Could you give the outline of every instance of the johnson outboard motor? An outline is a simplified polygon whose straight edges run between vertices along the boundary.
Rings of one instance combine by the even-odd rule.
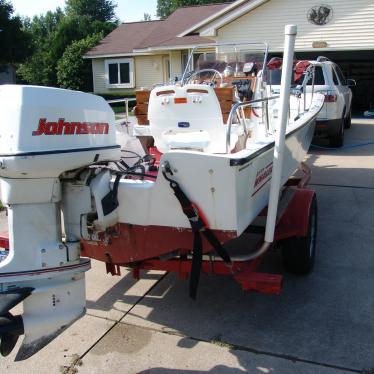
[[[16,359],[20,360],[29,357],[45,345],[73,322],[85,313],[85,273],[90,267],[90,260],[80,258],[80,240],[83,235],[93,235],[89,228],[101,229],[114,224],[117,220],[115,204],[103,205],[116,200],[111,198],[111,175],[107,172],[90,171],[86,167],[94,163],[120,160],[120,148],[116,143],[114,115],[110,107],[102,98],[84,93],[52,88],[11,85],[0,86],[0,169],[1,201],[8,209],[9,235],[9,246],[7,255],[0,261],[0,354],[7,355],[13,349],[20,335],[25,335]],[[9,310],[23,302],[23,315],[13,316]],[[64,214],[65,236],[62,231],[61,210]]]

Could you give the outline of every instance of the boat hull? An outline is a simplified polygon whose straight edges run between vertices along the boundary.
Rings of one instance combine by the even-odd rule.
[[[206,218],[210,228],[216,230],[235,231],[238,237],[268,203],[274,148],[274,142],[270,141],[266,144],[253,144],[252,150],[247,149],[234,154],[207,154],[200,152],[185,151],[179,150],[166,153],[161,157],[161,164],[166,161],[170,164],[173,174],[172,178],[177,182],[192,202],[198,206]],[[168,182],[160,171],[155,182],[124,179],[120,183],[118,191],[119,207],[119,222],[143,226],[164,226],[178,228],[189,228],[190,224],[183,212]],[[315,125],[315,116],[311,116],[308,120],[287,132],[282,179],[283,184],[294,173],[300,162],[304,159],[311,142]]]
[[[251,223],[268,204],[274,152],[274,142],[270,141],[266,144],[253,144],[247,149],[234,154],[207,154],[189,151],[174,151],[166,153],[161,157],[161,164],[167,160],[173,172],[172,178],[178,182],[185,193],[204,215],[209,225],[221,242],[226,242],[241,235]],[[176,253],[186,253],[192,249],[193,237],[189,222],[182,211],[181,207],[168,182],[160,171],[155,182],[126,179],[120,181],[118,192],[119,207],[119,220],[118,231],[106,244],[82,242],[82,255],[115,264],[129,264],[146,259]],[[318,111],[311,113],[299,123],[295,123],[286,134],[284,162],[282,181],[284,185],[305,157],[312,140]],[[204,239],[203,247],[204,253],[212,249]]]

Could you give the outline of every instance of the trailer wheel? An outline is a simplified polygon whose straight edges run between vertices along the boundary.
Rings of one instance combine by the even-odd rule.
[[[282,250],[282,259],[285,270],[290,273],[302,275],[309,273],[312,269],[314,264],[316,244],[317,228],[317,202],[316,197],[314,194],[311,206],[308,224],[308,233],[306,237],[292,237],[284,240],[281,246]]]

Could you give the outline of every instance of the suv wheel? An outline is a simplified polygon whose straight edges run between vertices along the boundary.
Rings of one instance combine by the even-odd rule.
[[[345,122],[344,118],[342,118],[338,133],[336,134],[330,135],[329,139],[329,143],[331,147],[333,147],[338,148],[343,146],[344,140],[344,134]]]
[[[345,129],[349,129],[351,126],[352,111],[351,108],[347,116],[344,121],[344,127]]]

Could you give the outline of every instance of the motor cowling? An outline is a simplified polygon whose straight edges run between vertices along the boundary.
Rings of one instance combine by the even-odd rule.
[[[0,176],[15,178],[49,178],[59,176],[62,172],[79,168],[96,161],[118,160],[120,156],[120,149],[116,142],[116,131],[114,123],[114,114],[109,105],[101,97],[76,91],[44,87],[13,85],[2,85],[0,89],[0,101],[2,105],[0,112],[0,159],[1,165]]]

